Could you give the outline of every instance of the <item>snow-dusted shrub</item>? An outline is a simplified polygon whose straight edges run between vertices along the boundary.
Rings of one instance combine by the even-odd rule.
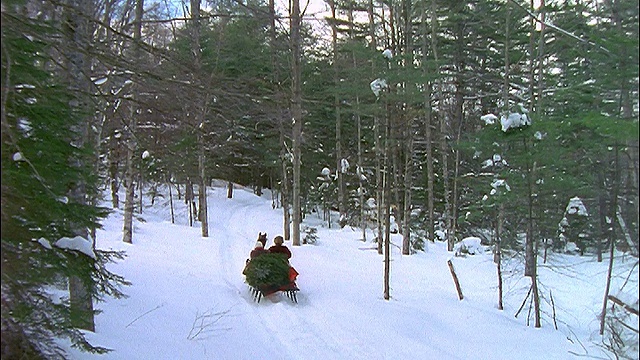
[[[483,245],[481,245],[481,239],[477,237],[468,237],[457,243],[454,247],[454,253],[456,257],[463,256],[467,254],[473,255],[485,253],[485,249]]]
[[[302,230],[304,233],[303,244],[315,244],[317,241],[317,229],[318,228],[314,227],[305,226]]]

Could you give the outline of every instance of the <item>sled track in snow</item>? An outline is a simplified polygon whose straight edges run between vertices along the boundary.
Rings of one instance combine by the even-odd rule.
[[[304,287],[298,294],[298,304],[293,303],[285,296],[279,293],[275,294],[275,302],[270,298],[263,298],[260,303],[254,302],[247,284],[242,280],[241,270],[236,272],[237,267],[235,261],[241,261],[243,265],[246,257],[241,258],[239,254],[246,250],[247,244],[252,247],[253,241],[232,241],[247,238],[248,229],[252,228],[246,222],[260,217],[252,216],[252,212],[260,211],[252,205],[239,203],[229,212],[218,218],[226,232],[226,237],[220,245],[220,261],[224,272],[223,277],[226,284],[242,298],[246,301],[250,313],[264,328],[269,334],[274,343],[279,344],[284,353],[288,354],[290,359],[302,359],[313,353],[316,357],[331,358],[341,357],[348,353],[350,359],[365,359],[370,360],[375,358],[359,340],[357,336],[338,326],[330,326],[337,323],[326,313],[331,309],[320,309],[310,302],[308,294],[304,292]],[[233,219],[245,219],[244,227],[238,228]],[[330,332],[325,331],[328,325],[332,328]],[[302,345],[305,353],[299,352]],[[257,232],[249,237],[257,236]],[[304,274],[304,269],[299,270]]]

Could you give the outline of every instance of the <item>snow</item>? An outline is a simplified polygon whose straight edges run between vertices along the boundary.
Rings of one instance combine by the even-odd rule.
[[[485,125],[490,125],[495,123],[498,119],[498,118],[496,115],[492,114],[487,114],[482,116],[481,115],[480,119],[485,122]]]
[[[350,165],[347,159],[343,158],[340,163],[340,172],[345,173],[347,173],[350,167]]]
[[[47,249],[51,250],[52,248],[52,247],[49,241],[43,238],[39,238],[37,241],[38,243]]]
[[[588,216],[588,213],[586,208],[582,201],[579,197],[574,197],[572,198],[571,198],[566,208],[566,213],[568,214],[582,216]]]
[[[26,160],[24,156],[23,156],[21,152],[15,152],[12,157],[13,161],[17,162],[21,161],[25,161]]]
[[[532,124],[526,113],[511,113],[507,116],[502,116],[500,120],[501,121],[502,131],[505,132],[509,130],[509,129],[521,127]]]
[[[388,87],[386,80],[378,78],[376,79],[370,83],[370,87],[372,91],[376,96],[377,97],[379,96],[381,91],[386,88]]]
[[[383,257],[377,253],[375,242],[362,242],[361,230],[327,225],[313,213],[306,216],[303,228],[317,228],[315,245],[292,246],[291,241],[284,242],[293,252],[291,262],[300,274],[297,282],[300,289],[297,305],[280,293],[255,304],[241,273],[259,232],[267,232],[269,241],[282,233],[282,209],[272,209],[271,194],[267,191],[260,197],[238,186],[229,200],[224,186],[208,189],[210,236],[203,239],[199,225],[188,227],[188,213],[184,202],[174,198],[176,224],[171,224],[168,195],[151,206],[147,199],[143,213],[135,218],[133,244],[122,243],[122,210],[117,210],[106,219],[97,234],[97,248],[127,251],[126,259],[109,265],[110,270],[125,277],[133,285],[123,288],[128,297],[96,303],[96,333],[86,333],[90,343],[114,350],[106,355],[91,355],[69,348],[70,359],[212,359],[225,360],[262,359],[297,360],[356,359],[485,359],[500,360],[609,358],[599,345],[598,317],[602,304],[607,262],[597,263],[593,258],[552,254],[548,257],[551,264],[540,264],[539,271],[543,318],[541,328],[533,328],[533,318],[527,326],[528,303],[523,312],[515,316],[530,287],[530,280],[523,276],[521,258],[503,262],[504,292],[504,310],[498,310],[496,267],[490,251],[464,257],[453,257],[443,241],[427,242],[425,251],[407,256],[401,255],[402,235],[392,234],[390,301],[383,298]],[[459,301],[447,262],[451,258],[465,298]],[[624,262],[617,260],[619,278],[625,278]],[[613,294],[625,279],[614,278]],[[637,266],[630,281],[637,287]],[[552,313],[557,315],[558,330],[554,329]],[[552,295],[555,307],[551,307],[546,295]],[[373,233],[369,232],[366,239],[373,239]]]
[[[64,237],[56,241],[54,245],[59,248],[73,250],[78,251],[96,260],[96,256],[93,250],[93,245],[91,241],[80,236],[77,236],[73,238]]]
[[[481,244],[481,239],[477,237],[467,237],[462,240],[456,244],[455,243],[454,250],[455,256],[465,256],[465,254],[476,255],[486,252],[486,249]]]

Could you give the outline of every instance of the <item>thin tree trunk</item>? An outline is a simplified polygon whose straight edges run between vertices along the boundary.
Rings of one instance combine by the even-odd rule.
[[[126,169],[124,185],[126,193],[125,196],[123,234],[123,241],[127,243],[132,243],[133,231],[134,195],[135,186],[134,181],[135,174],[134,163],[135,150],[137,145],[135,138],[135,133],[137,129],[136,111],[134,101],[129,101],[129,112],[130,120],[127,133],[127,150]],[[144,0],[136,0],[134,37],[136,58],[139,56],[139,44],[137,43],[141,41],[142,27],[142,21],[144,5]],[[136,97],[134,88],[132,98]]]
[[[170,206],[171,222],[173,224],[175,223],[174,208],[172,192],[172,184],[170,178],[168,182]]]
[[[198,140],[198,170],[199,180],[198,193],[199,207],[198,218],[201,223],[201,233],[202,237],[208,237],[208,217],[206,171],[204,125],[206,115],[207,99],[206,89],[204,93],[199,95],[196,100],[194,105],[195,121],[198,131],[197,142]],[[201,84],[201,60],[200,30],[201,24],[200,22],[201,0],[191,0],[190,4],[192,27],[192,37],[191,48],[193,56],[194,68],[195,84]]]
[[[123,184],[125,188],[125,199],[123,219],[123,242],[132,244],[133,224],[134,200],[134,186],[133,175],[134,171],[133,162],[135,142],[132,138],[131,129],[135,127],[135,119],[132,117],[129,127],[129,137],[127,141],[126,169]],[[129,115],[133,115],[131,111]]]
[[[390,173],[391,163],[391,154],[390,154],[392,146],[391,135],[391,123],[389,114],[387,97],[385,95],[385,137],[384,160],[383,183],[384,223],[384,296],[383,294],[385,300],[390,300],[390,245],[391,241],[390,236],[390,212],[391,208],[390,204],[391,198],[391,185],[392,177]]]
[[[424,84],[424,112],[425,140],[426,152],[425,157],[427,176],[427,200],[426,238],[433,241],[435,237],[434,216],[434,179],[433,156],[432,127],[432,118],[431,95],[432,85],[429,81]],[[427,33],[428,30],[427,25],[428,10],[426,2],[423,2],[423,8],[421,12],[422,34],[422,70],[425,75],[433,70],[429,67],[428,50],[429,47]],[[436,35],[431,34],[432,37]]]
[[[538,90],[537,99],[537,103],[535,112],[538,117],[544,116],[543,98],[544,90],[544,56],[545,52],[544,48],[545,40],[545,34],[546,28],[544,24],[545,20],[546,11],[545,6],[545,0],[540,0],[539,13],[542,21],[540,25],[541,27],[540,33],[538,41],[538,53],[537,57],[538,67],[537,92]]]
[[[209,235],[207,196],[206,170],[205,167],[204,141],[200,139],[200,147],[199,164],[200,174],[199,197],[199,210],[201,225],[201,233],[202,237],[208,237]]]
[[[390,257],[390,245],[391,241],[390,236],[390,206],[388,206],[391,194],[390,189],[390,177],[388,173],[389,165],[390,160],[388,156],[385,156],[384,186],[384,192],[385,204],[384,209],[385,213],[384,218],[385,218],[384,235],[384,293],[383,295],[385,300],[390,300]]]
[[[115,134],[112,134],[111,139],[111,145],[109,151],[109,167],[110,187],[111,191],[112,205],[113,209],[119,209],[119,197],[118,190],[119,192],[118,173],[118,166],[117,149],[119,148],[118,144],[119,140],[116,138]]]
[[[288,171],[288,157],[285,137],[284,120],[284,116],[281,111],[277,120],[278,122],[280,149],[280,157],[282,173],[281,194],[281,202],[283,210],[283,236],[286,241],[291,240],[291,221],[290,204],[289,197],[290,193]],[[273,69],[273,84],[280,84],[280,76],[279,65],[277,57],[277,40],[275,4],[275,0],[269,0],[270,32],[271,60]],[[282,89],[278,86],[276,91],[278,91],[278,108],[282,107],[281,93]]]
[[[143,212],[143,181],[142,168],[141,171],[139,173],[138,179],[139,201],[139,212],[137,213],[142,214]]]
[[[437,90],[440,131],[440,139],[439,143],[441,155],[442,167],[443,193],[444,207],[445,207],[443,215],[447,229],[450,229],[450,214],[451,210],[448,168],[448,151],[446,142],[447,136],[447,130],[446,117],[442,109],[444,105],[444,97],[442,91],[443,86],[440,76],[440,71],[438,49],[436,39],[437,30],[436,1],[432,0],[431,3],[431,42],[432,50],[436,66],[436,72],[438,75],[436,88]],[[448,251],[453,251],[454,240],[451,234],[447,234],[447,247]]]
[[[382,154],[382,150],[380,136],[380,128],[382,125],[378,116],[374,116],[373,120],[374,128],[374,139],[376,172],[375,170],[376,181],[376,238],[378,254],[383,255],[383,215],[382,211],[383,207],[383,195]],[[369,0],[368,7],[369,29],[369,35],[371,40],[370,47],[374,52],[377,47],[375,28],[374,11],[373,0]],[[372,62],[372,73],[375,73],[376,70],[374,62]]]
[[[525,276],[529,276],[531,278],[532,286],[532,292],[534,308],[535,327],[541,327],[540,316],[540,303],[537,280],[537,249],[533,232],[534,224],[534,182],[536,171],[536,165],[535,161],[531,167],[528,163],[527,166],[528,171],[527,178],[527,195],[528,207],[527,226],[525,244]],[[526,154],[528,152],[527,139],[523,139]]]
[[[454,153],[453,176],[451,180],[450,190],[444,192],[450,195],[449,199],[450,205],[450,211],[446,213],[449,215],[448,229],[448,244],[453,244],[457,238],[457,220],[458,200],[457,189],[459,174],[460,152],[457,146],[460,140],[464,117],[463,109],[464,107],[464,95],[463,90],[465,86],[464,79],[464,54],[465,40],[464,25],[461,19],[456,24],[456,49],[454,55],[454,59],[456,68],[455,83],[455,92],[454,117],[452,123],[457,125],[457,130],[455,134],[455,141],[456,145],[452,150]],[[448,132],[445,137],[448,137]]]
[[[365,201],[362,176],[364,175],[363,171],[364,167],[362,163],[362,120],[360,114],[360,97],[356,94],[355,101],[355,106],[356,110],[355,112],[357,131],[357,159],[356,174],[358,177],[358,196],[360,207],[360,225],[362,232],[362,241],[366,242],[366,228],[365,209],[364,205]],[[350,34],[352,39],[355,38],[353,26],[353,12],[350,10]],[[352,63],[353,69],[358,68],[355,50],[352,53]]]
[[[610,241],[609,262],[602,309],[600,316],[600,335],[604,335],[607,310],[607,301],[610,291],[614,257],[615,253],[615,241],[616,237],[615,224],[612,220],[612,224],[610,234]],[[615,151],[613,185],[613,197],[611,209],[611,218],[615,220],[616,216],[618,203],[617,199],[619,194],[619,147],[615,145]]]

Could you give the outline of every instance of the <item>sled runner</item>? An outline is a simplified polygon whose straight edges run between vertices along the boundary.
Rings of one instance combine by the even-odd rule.
[[[245,268],[243,272],[245,276],[245,280],[249,286],[254,300],[259,303],[262,298],[278,292],[283,292],[292,302],[297,303],[297,298],[296,293],[299,289],[296,284],[295,281],[299,273],[288,263],[287,259],[280,254],[274,253],[267,253],[246,262]]]
[[[257,288],[250,286],[250,290],[253,298],[258,304],[262,298],[273,294],[279,291],[283,292],[292,302],[297,303],[297,299],[296,292],[300,290],[293,281],[292,283],[276,288],[265,286]]]

